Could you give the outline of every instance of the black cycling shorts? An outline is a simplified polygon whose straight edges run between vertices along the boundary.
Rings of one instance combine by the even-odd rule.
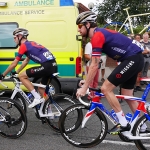
[[[144,63],[144,58],[142,53],[138,53],[138,54],[131,56],[130,56],[121,62],[121,64],[116,67],[110,75],[109,74],[108,81],[110,82],[114,85],[117,86],[121,85],[122,88],[127,89],[133,89],[136,82],[137,76],[139,72],[143,69]]]
[[[29,78],[32,77],[37,78],[35,79],[42,78],[41,83],[45,85],[47,84],[48,80],[53,73],[57,73],[58,69],[57,71],[57,64],[55,60],[51,60],[46,62],[45,62],[40,65],[42,66],[33,67],[26,70],[26,73]]]

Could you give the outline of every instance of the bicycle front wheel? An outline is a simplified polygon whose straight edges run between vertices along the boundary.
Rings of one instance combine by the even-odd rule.
[[[136,136],[146,137],[150,137],[150,122],[145,116],[144,114],[135,124],[134,128],[133,129],[133,135]],[[134,142],[136,146],[139,150],[146,150],[150,149],[150,146],[149,141],[150,139],[144,139],[142,140],[135,140]]]
[[[25,100],[23,96],[18,92],[17,92],[13,99],[13,100],[19,104],[23,109],[26,113],[26,111],[27,110]],[[9,95],[7,91],[8,90],[4,90],[3,92],[4,94],[0,97],[5,97],[10,98],[13,93],[12,90],[10,93],[9,91]]]
[[[68,107],[62,114],[60,118],[59,125],[61,134],[66,141],[74,146],[82,148],[87,148],[95,146],[101,142],[102,142],[105,137],[107,133],[108,127],[107,121],[105,117],[102,112],[98,109],[96,108],[94,112],[90,118],[86,122],[84,127],[82,127],[82,123],[83,119],[89,108],[88,107],[81,104],[75,104],[75,105]],[[82,115],[79,115],[80,114]]]
[[[25,112],[23,110],[19,104],[12,100],[5,97],[1,97],[0,100],[0,134],[1,136],[14,139],[19,137],[23,135],[25,133],[27,126],[27,120]]]
[[[120,22],[113,22],[106,24],[104,27],[104,28],[114,30],[121,33],[126,35],[131,33],[129,29],[126,25],[124,25]],[[123,25],[122,29],[121,27],[122,25]],[[121,30],[119,29],[121,28]]]
[[[52,101],[48,99],[45,103],[43,108],[43,112],[44,114],[48,114],[50,108],[51,112],[55,115],[51,117],[46,117],[46,121],[48,124],[54,131],[59,132],[59,125],[58,127],[59,118],[61,114],[63,111],[64,110],[70,106],[74,104],[75,104],[75,100],[73,100],[71,96],[66,94],[60,93],[57,94],[52,97],[53,101]]]

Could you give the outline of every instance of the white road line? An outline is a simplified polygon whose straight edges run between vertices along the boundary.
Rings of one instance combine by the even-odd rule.
[[[110,140],[112,141],[108,140],[103,140],[102,143],[107,143],[105,144],[109,143],[113,144],[126,146],[129,145],[135,146],[135,144],[133,143],[128,142],[114,141]],[[150,144],[145,144],[146,147],[150,147]]]

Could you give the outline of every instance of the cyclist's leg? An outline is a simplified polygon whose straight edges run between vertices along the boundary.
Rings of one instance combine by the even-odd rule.
[[[126,84],[122,84],[121,93],[123,95],[133,96],[133,92],[134,84],[135,83],[137,78],[137,74],[136,74],[131,78],[129,78],[131,79],[126,82],[124,83]],[[133,113],[134,113],[138,105],[138,102],[137,101],[125,100],[128,104]]]
[[[57,65],[55,60],[52,60],[48,63],[44,63],[42,64],[45,69],[44,69],[42,73],[43,73],[41,77],[42,77],[41,84],[46,85],[47,85],[49,79],[50,79],[52,74],[57,72]],[[44,88],[38,87],[39,94],[40,93],[43,97],[43,95],[45,91],[45,89]]]
[[[122,116],[123,112],[119,103],[117,99],[114,95],[113,90],[112,92],[113,88],[114,88],[122,83],[125,83],[132,78],[132,76],[136,75],[137,78],[137,76],[138,72],[142,70],[143,64],[140,64],[140,61],[138,61],[143,59],[143,58],[142,54],[138,54],[133,56],[127,57],[129,58],[125,60],[118,66],[114,70],[108,78],[109,79],[105,81],[101,89],[102,89],[102,91],[105,95],[108,101],[111,106],[115,111],[119,120],[119,122],[122,126],[126,126],[127,124],[127,122],[124,116]],[[119,130],[119,131],[120,133],[123,128],[121,126],[120,129],[119,128],[115,128],[115,132]],[[129,94],[133,92],[133,88],[131,88],[129,92]],[[135,83],[131,85],[134,87],[134,86]],[[136,67],[139,66],[138,68]],[[132,75],[131,73],[132,71]],[[136,78],[135,79],[136,82]]]
[[[46,76],[44,77],[43,77],[40,83],[41,84],[46,85],[50,77],[51,76]],[[38,92],[39,92],[41,96],[43,96],[45,91],[45,88],[39,87],[38,88]]]
[[[36,99],[40,99],[41,97],[35,90],[33,85],[32,84],[29,79],[31,77],[40,77],[43,69],[44,69],[43,66],[36,66],[38,67],[33,67],[28,69],[24,71],[19,74],[19,78],[23,84],[33,95]]]
[[[35,99],[34,100],[28,107],[31,108],[38,104],[43,102],[44,100],[36,91],[34,88],[34,87],[30,81],[29,80],[30,77],[41,77],[43,74],[44,67],[42,65],[40,66],[30,68],[23,72],[19,74],[19,77],[21,81],[24,85],[33,95]]]
[[[29,76],[27,75],[27,72],[26,72],[27,70],[24,71],[20,73],[19,76],[18,76],[23,85],[30,91],[32,91],[34,88],[31,82],[29,81]],[[27,69],[32,71],[33,68],[35,68],[34,66],[33,68]],[[37,68],[37,67],[36,67]]]
[[[139,72],[136,80],[135,89],[135,93],[137,91],[141,91],[142,90],[140,84],[140,80],[142,72]]]
[[[110,105],[114,110],[116,113],[116,115],[117,113],[121,114],[119,116],[117,115],[118,119],[119,119],[119,123],[123,126],[126,126],[127,124],[127,122],[125,116],[122,116],[123,112],[118,100],[115,95],[113,91],[116,87],[114,84],[116,82],[111,81],[113,82],[108,81],[111,79],[109,78],[105,80],[101,88],[103,94],[104,94]],[[113,78],[115,78],[113,74],[110,75],[113,80],[115,79]],[[115,70],[119,67],[121,67],[119,66],[121,65],[117,66]],[[111,72],[114,73],[114,72],[115,71]]]
[[[121,93],[123,95],[133,96],[133,91],[135,83],[136,83],[137,77],[139,73],[143,68],[143,64],[145,64],[141,61],[142,62],[136,65],[138,65],[137,69],[136,69],[131,72],[135,71],[134,72],[133,76],[121,85],[122,86]],[[133,113],[134,113],[138,105],[138,102],[136,101],[126,100],[126,101],[128,104]],[[130,72],[129,71],[127,75],[129,76]],[[134,57],[133,60],[134,62]]]

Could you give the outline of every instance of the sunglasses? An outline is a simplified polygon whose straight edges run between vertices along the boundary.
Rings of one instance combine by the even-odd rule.
[[[83,25],[84,26],[83,24],[82,24],[78,24],[78,28],[81,29]]]

